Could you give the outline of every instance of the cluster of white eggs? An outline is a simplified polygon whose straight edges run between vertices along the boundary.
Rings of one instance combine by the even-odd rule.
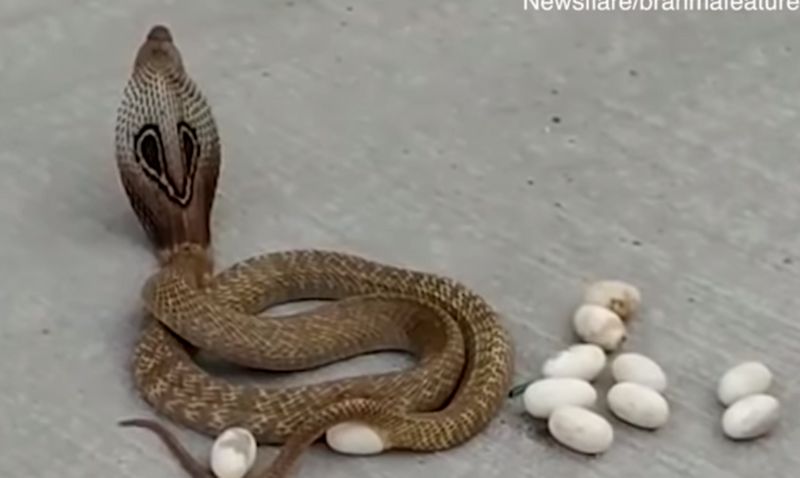
[[[593,382],[606,367],[607,360],[604,350],[595,344],[576,344],[564,350],[547,360],[542,368],[544,377],[529,384],[524,391],[523,400],[527,412],[535,418],[547,419],[548,429],[553,437],[564,445],[582,453],[593,454],[601,453],[610,448],[614,437],[613,429],[609,421],[595,410],[599,394]],[[636,353],[625,353],[617,356],[609,365],[615,382],[606,393],[606,403],[610,411],[619,419],[642,429],[657,429],[666,424],[670,414],[668,402],[661,393],[666,390],[667,380],[661,367],[649,357]]]
[[[595,410],[599,394],[593,383],[609,365],[607,354],[618,350],[627,337],[626,322],[634,315],[641,302],[641,294],[636,287],[621,281],[601,281],[590,285],[585,292],[582,303],[572,315],[572,327],[583,343],[575,344],[548,358],[541,368],[542,377],[526,386],[523,395],[523,402],[528,413],[537,419],[546,419],[550,434],[562,444],[576,451],[589,454],[599,454],[609,449],[614,439],[613,427],[607,419]],[[606,393],[606,405],[616,417],[632,425],[646,429],[655,429],[664,425],[669,417],[669,404],[662,394],[667,389],[667,378],[661,367],[649,357],[636,353],[624,353],[615,357],[609,364],[614,383]]]
[[[726,407],[722,417],[722,430],[730,438],[736,440],[753,439],[764,435],[770,431],[776,426],[780,416],[780,404],[777,398],[767,393],[772,383],[773,377],[772,373],[767,366],[760,362],[754,361],[749,361],[740,364],[728,370],[720,379],[717,392],[719,401]]]
[[[596,411],[598,392],[593,383],[608,366],[614,383],[606,392],[606,405],[613,415],[622,421],[642,429],[655,430],[665,425],[670,417],[670,406],[664,394],[667,388],[667,378],[661,366],[652,359],[640,353],[625,352],[610,360],[607,355],[618,351],[627,336],[626,322],[630,320],[641,304],[641,293],[635,286],[621,281],[607,280],[589,285],[579,306],[572,317],[573,330],[583,343],[572,345],[547,359],[540,370],[543,377],[524,386],[523,401],[526,411],[536,419],[546,419],[549,432],[560,443],[576,451],[588,454],[601,454],[611,447],[614,437],[613,427],[605,417]],[[778,421],[780,407],[777,399],[766,393],[772,379],[772,373],[760,362],[746,362],[724,373],[718,388],[719,399],[727,408],[721,421],[724,434],[733,439],[750,439],[766,434]]]

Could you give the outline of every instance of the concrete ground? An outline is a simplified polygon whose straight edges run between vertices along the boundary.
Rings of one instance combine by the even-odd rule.
[[[190,71],[212,103],[224,142],[224,167],[213,221],[220,266],[266,251],[302,247],[338,248],[388,262],[452,275],[486,296],[503,315],[516,341],[517,382],[536,376],[544,358],[572,342],[567,320],[588,280],[617,276],[641,286],[646,303],[625,347],[659,360],[670,377],[671,422],[658,432],[639,431],[612,419],[617,440],[606,454],[590,459],[555,445],[512,399],[487,431],[460,448],[432,455],[387,454],[368,458],[339,457],[320,445],[305,455],[296,476],[311,477],[650,477],[791,477],[800,466],[800,384],[796,378],[800,354],[800,240],[797,218],[800,214],[800,117],[800,37],[794,13],[525,13],[521,1],[263,1],[83,1],[5,0],[0,3],[0,308],[0,478],[41,478],[185,476],[150,433],[115,427],[118,418],[152,415],[132,387],[128,363],[141,316],[138,291],[156,265],[119,185],[112,149],[115,112],[136,49],[152,23],[169,24]],[[749,358],[765,361],[777,375],[773,391],[783,402],[783,419],[772,435],[751,443],[728,442],[720,432],[721,407],[713,399],[717,380],[726,368]],[[319,376],[382,369],[406,363],[378,355],[317,372]],[[181,429],[194,454],[206,455],[211,440]],[[259,459],[268,462],[275,450],[264,448]]]

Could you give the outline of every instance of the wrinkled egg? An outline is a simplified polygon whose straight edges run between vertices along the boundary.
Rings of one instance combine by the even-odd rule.
[[[555,409],[548,419],[548,429],[551,435],[560,443],[576,451],[586,454],[597,454],[607,451],[612,444],[614,436],[613,429],[608,421],[599,414],[579,406],[565,405]]]
[[[590,284],[585,290],[583,303],[597,305],[613,311],[624,320],[628,320],[634,314],[641,304],[641,293],[636,287],[628,283],[617,280],[605,280]]]
[[[584,304],[575,311],[573,318],[573,326],[577,335],[585,342],[597,345],[608,351],[612,351],[618,348],[625,339],[627,334],[625,326],[620,317],[614,312],[602,306],[589,304]]]
[[[611,370],[613,378],[617,382],[631,382],[641,384],[659,392],[664,392],[667,387],[667,378],[662,368],[653,360],[648,357],[638,353],[624,353],[617,356],[611,364]]]
[[[602,348],[594,344],[575,344],[557,353],[545,361],[542,368],[542,374],[546,377],[568,377],[581,379],[591,381],[595,379],[605,367],[607,359],[605,353]]]
[[[607,403],[609,408],[615,416],[628,423],[641,428],[652,429],[662,427],[669,419],[669,406],[665,398],[659,393],[653,389],[637,383],[624,382],[616,384],[610,388],[607,394]]]
[[[588,381],[575,378],[562,377],[558,378],[546,378],[535,381],[526,387],[523,397],[524,405],[527,412],[535,418],[547,418],[557,407],[565,405],[572,405],[588,407],[595,405],[597,398],[597,392]]]
[[[772,382],[773,377],[771,371],[763,363],[755,361],[744,362],[730,369],[724,373],[719,382],[717,392],[719,401],[727,406],[746,396],[762,393],[768,390]]]
[[[218,478],[242,478],[248,472],[255,462],[257,451],[257,445],[254,436],[244,428],[235,427],[227,429],[220,434],[212,445],[211,454],[211,469]]]
[[[780,416],[780,403],[775,397],[765,394],[755,394],[740,399],[732,404],[724,413],[722,419],[722,427],[724,432],[729,438],[737,440],[753,439],[768,433],[778,423]]]
[[[353,455],[372,455],[380,453],[384,450],[384,442],[379,433],[367,424],[356,422],[343,422],[330,427],[326,432],[326,441],[331,448],[339,453]]]

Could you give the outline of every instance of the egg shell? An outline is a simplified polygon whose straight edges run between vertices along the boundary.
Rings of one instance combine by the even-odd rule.
[[[618,280],[603,280],[592,283],[585,290],[583,301],[586,304],[591,304],[598,305],[611,310],[617,314],[624,320],[629,319],[638,309],[641,303],[642,299],[641,293],[638,288],[626,282]]]
[[[343,422],[330,427],[326,432],[326,441],[331,448],[339,453],[351,455],[373,455],[381,453],[385,447],[384,442],[380,434],[369,425],[359,422]]]
[[[667,423],[670,413],[668,402],[662,395],[653,389],[637,383],[626,382],[616,384],[610,388],[607,394],[607,404],[612,413],[620,419],[632,425],[646,429],[658,429]]]
[[[719,381],[717,393],[719,401],[724,405],[728,406],[740,399],[747,396],[766,392],[771,385],[773,377],[772,373],[768,367],[762,363],[757,361],[747,361],[733,367],[723,374]]]
[[[598,454],[607,451],[613,442],[614,435],[612,426],[604,417],[590,410],[577,406],[567,405],[556,408],[548,419],[548,429],[551,435],[561,444],[575,451],[586,454]]]
[[[740,399],[727,408],[722,417],[722,427],[725,435],[734,440],[742,440],[753,439],[765,435],[775,427],[780,419],[781,411],[780,403],[775,397],[765,394],[755,394]]]
[[[257,444],[253,435],[247,429],[236,427],[225,429],[217,438],[212,445],[210,461],[211,469],[218,478],[243,478],[255,462],[257,451]]]
[[[617,349],[625,339],[627,334],[626,328],[621,318],[614,312],[602,306],[589,304],[584,304],[577,308],[573,316],[573,326],[577,335],[585,342],[597,345],[601,347],[606,351],[613,351]]]
[[[526,411],[535,418],[547,418],[558,406],[571,405],[590,407],[596,403],[597,393],[590,383],[581,379],[565,377],[546,378],[535,381],[526,388],[523,396],[523,400]]]
[[[589,381],[593,380],[601,373],[605,366],[607,361],[606,355],[602,348],[594,344],[575,344],[561,351],[547,359],[543,365],[542,370],[542,375],[546,377],[566,377],[577,378]]]
[[[667,387],[667,377],[660,365],[650,358],[642,354],[636,353],[624,353],[617,356],[611,363],[611,370],[612,376],[616,382],[631,382],[641,384],[659,392],[664,392]]]

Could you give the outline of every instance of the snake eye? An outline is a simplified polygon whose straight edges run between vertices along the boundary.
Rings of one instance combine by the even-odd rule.
[[[143,162],[143,166],[149,169],[151,173],[157,177],[161,176],[163,172],[163,151],[160,138],[157,129],[153,126],[147,126],[140,131],[135,140],[135,148],[137,160]]]
[[[183,157],[185,164],[185,170],[188,176],[194,168],[200,150],[195,131],[185,122],[178,123],[178,131],[182,146],[183,153]]]

